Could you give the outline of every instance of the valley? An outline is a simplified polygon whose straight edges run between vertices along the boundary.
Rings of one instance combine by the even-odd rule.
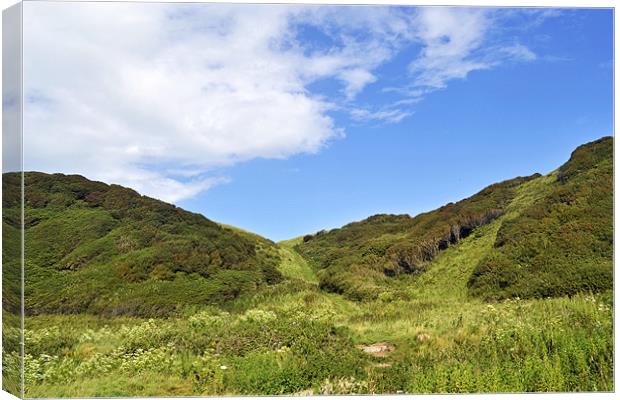
[[[494,184],[466,199],[417,216],[379,215],[335,229],[277,243],[138,194],[128,189],[72,176],[26,173],[25,238],[25,376],[27,397],[71,397],[332,394],[613,391],[613,138],[604,138],[577,148],[567,163],[545,175],[536,174]],[[18,182],[4,176],[3,225],[6,232],[17,229],[17,202],[8,195]],[[4,336],[3,368],[19,369],[19,344],[10,333]],[[17,294],[4,294],[5,330],[16,329],[9,325]],[[14,268],[15,259],[3,260],[3,270]]]

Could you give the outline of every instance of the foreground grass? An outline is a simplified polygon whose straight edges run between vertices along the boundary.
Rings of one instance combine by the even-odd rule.
[[[240,313],[224,313],[208,310],[176,319],[148,320],[129,318],[102,319],[89,316],[40,316],[27,319],[26,395],[30,397],[189,395],[323,393],[398,393],[553,391],[612,391],[612,295],[586,295],[569,298],[509,301],[495,304],[445,302],[425,300],[402,300],[361,304],[306,289]],[[396,348],[385,358],[375,358],[358,350],[354,345],[386,341]]]

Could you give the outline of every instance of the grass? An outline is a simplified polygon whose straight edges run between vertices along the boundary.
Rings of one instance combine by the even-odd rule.
[[[280,250],[280,263],[278,267],[280,273],[287,278],[292,279],[299,279],[309,283],[318,285],[319,281],[316,274],[305,259],[294,250],[294,246],[300,243],[301,238],[300,238],[279,242]]]
[[[509,221],[518,217],[520,211],[540,200],[549,190],[549,184],[554,181],[556,175],[553,173],[546,176],[526,182],[519,187],[514,199],[507,207],[504,215],[487,225],[477,228],[471,236],[465,239],[457,246],[452,246],[439,254],[428,271],[413,280],[414,284],[413,297],[421,299],[452,299],[456,301],[464,301],[468,295],[467,281],[476,267],[492,249],[499,229],[505,221]]]
[[[230,314],[209,310],[170,319],[105,318],[82,315],[27,317],[27,374],[26,395],[32,397],[49,396],[58,397],[176,395],[230,395],[315,393],[398,393],[553,391],[613,391],[612,356],[612,294],[591,295],[539,300],[511,300],[490,305],[475,299],[460,301],[449,299],[354,302],[337,295],[307,289],[262,302],[260,306]],[[396,348],[386,358],[376,359],[358,350],[355,345],[386,341]]]
[[[304,236],[293,248],[307,259],[317,274],[322,289],[343,295],[353,300],[364,300],[375,299],[392,286],[393,278],[409,274],[423,274],[432,260],[446,248],[457,243],[471,234],[474,230],[491,222],[504,214],[506,208],[514,198],[520,186],[540,176],[536,174],[528,177],[520,177],[491,185],[468,198],[416,216],[378,214],[359,222],[351,223],[340,228]]]

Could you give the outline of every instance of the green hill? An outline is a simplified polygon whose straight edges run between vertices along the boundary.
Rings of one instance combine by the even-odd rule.
[[[211,221],[202,216],[138,194],[131,189],[92,181],[80,176],[30,172],[25,174],[25,234],[26,278],[25,309],[28,314],[69,313],[125,314],[150,316],[166,315],[189,306],[224,303],[256,292],[259,287],[287,280],[300,280],[354,300],[371,300],[387,293],[401,292],[401,277],[424,275],[438,255],[494,221],[498,227],[492,247],[477,256],[479,260],[468,276],[459,278],[459,282],[466,281],[468,294],[486,299],[572,295],[581,291],[601,291],[611,288],[613,235],[612,216],[612,138],[605,138],[578,148],[567,163],[548,176],[519,177],[489,186],[471,197],[416,216],[381,214],[331,230],[276,244],[255,234]],[[6,173],[3,178],[4,198],[3,227],[8,242],[19,225],[18,175]],[[19,307],[18,288],[11,285],[18,273],[18,252],[6,252],[4,309],[15,312]]]
[[[275,244],[267,240],[221,226],[198,214],[191,213],[169,204],[143,196],[128,188],[91,181],[81,176],[27,172],[25,176],[25,309],[27,314],[85,312],[103,314],[163,315],[191,305],[218,304],[254,291],[259,285],[276,283],[283,278],[278,270],[279,252]],[[16,227],[19,204],[15,195],[19,189],[19,180],[15,174],[6,174],[3,178],[4,200],[4,223],[9,232]]]
[[[561,166],[546,189],[544,197],[522,209],[519,216],[502,224],[499,230],[492,250],[476,268],[469,281],[470,293],[489,299],[498,299],[510,297],[551,297],[574,294],[580,292],[597,292],[613,288],[613,138],[606,137],[578,148],[573,152],[569,161]]]
[[[363,221],[349,224],[337,229],[305,236],[295,249],[308,260],[319,276],[321,288],[358,300],[373,299],[394,286],[394,278],[407,274],[414,275],[424,273],[437,254],[459,242],[485,225],[501,217],[510,209],[518,217],[504,220],[499,229],[493,249],[489,249],[468,280],[470,294],[490,299],[510,297],[542,297],[568,295],[581,291],[599,291],[611,288],[612,282],[613,217],[612,138],[608,137],[582,146],[575,151],[568,162],[555,173],[553,179],[536,174],[529,177],[521,177],[492,185],[469,198],[414,217],[406,215],[375,215]],[[536,185],[538,201],[534,204],[516,201],[522,187],[533,181],[544,183]]]
[[[520,177],[492,185],[469,198],[414,217],[407,215],[376,215],[360,222],[355,222],[338,229],[305,236],[302,242],[294,248],[307,259],[318,272],[321,288],[359,300],[375,298],[392,284],[395,278],[408,274],[422,274],[438,253],[459,242],[480,227],[487,224],[501,216],[516,194],[519,186],[541,176],[537,174],[529,177]]]

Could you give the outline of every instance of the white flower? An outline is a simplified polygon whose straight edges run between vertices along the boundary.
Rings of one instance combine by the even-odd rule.
[[[221,365],[220,368],[221,370],[225,370],[229,368],[228,367],[224,365]]]

